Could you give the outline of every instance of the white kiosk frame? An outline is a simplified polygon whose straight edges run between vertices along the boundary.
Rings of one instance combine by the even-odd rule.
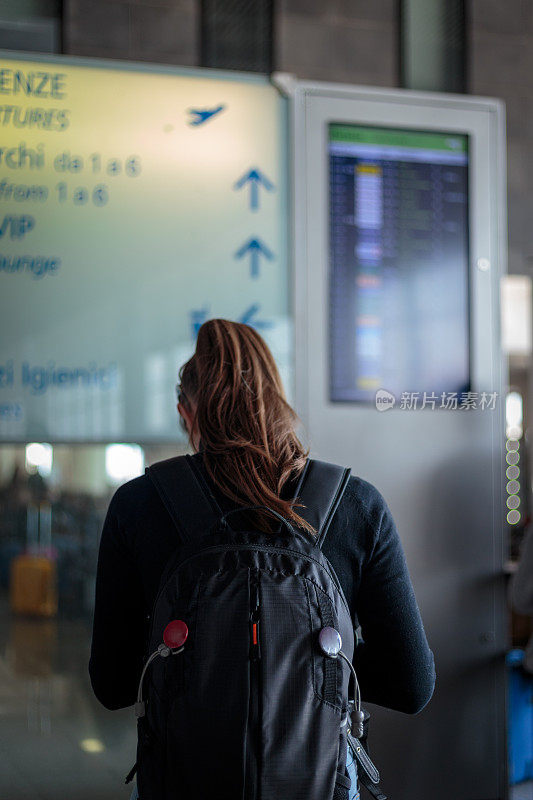
[[[422,714],[414,718],[375,708],[372,747],[394,800],[494,800],[506,797],[504,653],[506,638],[503,574],[505,513],[503,500],[505,363],[500,349],[499,278],[506,270],[505,114],[502,102],[491,99],[296,81],[280,74],[274,80],[291,101],[292,127],[296,402],[315,456],[351,466],[354,473],[372,482],[382,492],[394,516],[405,550],[429,639],[435,653],[438,679],[434,698]],[[392,409],[380,414],[373,405],[330,402],[328,362],[328,125],[334,123],[465,134],[469,136],[470,350],[472,392],[498,392],[495,410]]]

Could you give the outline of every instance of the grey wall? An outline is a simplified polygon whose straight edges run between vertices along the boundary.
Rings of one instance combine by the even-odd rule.
[[[398,67],[397,0],[279,0],[275,20],[275,64],[277,70],[291,72],[301,78],[317,79],[385,86],[397,86]],[[65,53],[76,55],[150,61],[193,66],[199,64],[199,0],[65,0],[64,33]]]
[[[301,78],[393,87],[398,86],[398,0],[279,0],[275,31],[276,45],[276,68],[281,71],[290,72]]]
[[[533,227],[532,223],[533,166],[533,1],[525,0],[472,0],[469,5],[470,31],[468,72],[470,93],[500,97],[505,101],[507,109],[508,179],[509,272],[533,275]]]
[[[133,2],[117,0],[65,0],[63,30],[64,52],[73,55],[163,63],[191,66],[198,64],[199,4],[198,0],[137,0]]]

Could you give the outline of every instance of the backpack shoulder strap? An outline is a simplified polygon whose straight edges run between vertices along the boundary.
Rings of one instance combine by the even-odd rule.
[[[184,544],[202,537],[220,520],[222,513],[209,489],[193,461],[192,456],[187,455],[170,458],[156,463],[147,468],[145,472],[151,480],[171,517],[183,543]]]
[[[313,459],[308,459],[306,467],[300,479],[295,498],[299,500],[304,504],[304,508],[298,508],[296,512],[317,530],[316,544],[321,548],[325,540],[331,521],[346,488],[352,469]]]

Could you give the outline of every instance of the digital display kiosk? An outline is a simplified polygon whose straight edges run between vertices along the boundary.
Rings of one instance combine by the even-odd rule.
[[[503,581],[504,469],[506,366],[500,343],[500,280],[506,269],[505,109],[499,101],[488,98],[312,82],[288,84],[292,97],[294,173],[293,203],[296,404],[313,457],[352,468],[352,489],[369,484],[373,499],[380,493],[391,512],[378,517],[374,499],[368,505],[357,496],[343,523],[357,538],[360,525],[375,538],[370,567],[388,563],[392,517],[405,554],[437,670],[437,688],[428,708],[418,715],[399,714],[370,703],[375,752],[385,786],[394,786],[395,800],[505,799],[505,654],[507,614]],[[378,615],[361,622],[363,640],[370,642]],[[362,565],[361,592],[374,580]],[[460,709],[460,725],[450,712],[450,708]],[[441,770],[442,752],[447,752],[447,769]]]
[[[468,135],[330,123],[328,127],[329,171],[329,393],[331,401],[373,402],[377,389],[385,389],[399,397],[402,392],[424,392],[438,399],[442,392],[468,392],[470,387],[469,352]]]

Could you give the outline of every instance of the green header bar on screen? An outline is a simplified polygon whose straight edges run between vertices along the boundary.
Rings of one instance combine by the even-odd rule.
[[[453,152],[467,152],[467,136],[463,134],[424,132],[384,128],[364,127],[349,125],[330,124],[329,129],[330,142],[355,143],[373,145],[407,147]]]

